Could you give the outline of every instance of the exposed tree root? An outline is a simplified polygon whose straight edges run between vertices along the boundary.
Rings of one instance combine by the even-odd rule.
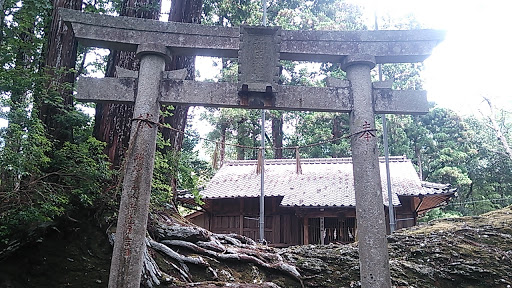
[[[173,239],[177,239],[194,242],[201,241],[210,241],[212,233],[206,230],[199,227],[188,226],[184,226],[177,224],[175,224],[171,226],[164,225],[160,225],[156,230],[158,238],[162,240]]]
[[[168,258],[173,262],[172,266],[181,277],[184,282],[180,281],[182,285],[189,287],[210,287],[213,282],[193,282],[194,275],[191,275],[189,265],[204,267],[209,271],[210,279],[215,281],[219,279],[216,269],[212,268],[208,261],[216,263],[227,261],[237,261],[250,264],[286,275],[297,281],[303,286],[302,277],[296,267],[288,263],[271,248],[259,244],[247,237],[234,234],[214,234],[203,228],[195,226],[183,220],[158,214],[151,216],[152,232],[154,239],[147,237],[147,247],[154,250]],[[148,252],[144,261],[146,286],[152,287],[160,284],[160,280],[165,273],[162,273]],[[180,252],[184,249],[195,256],[186,256]],[[262,287],[279,287],[273,283]],[[232,287],[251,287],[245,285]],[[206,256],[207,260],[199,255]]]
[[[301,282],[301,276],[295,267],[284,262],[281,256],[277,254],[268,253],[257,250],[256,245],[253,249],[245,248],[227,248],[224,253],[220,253],[200,247],[193,243],[181,240],[162,240],[161,242],[166,245],[186,248],[197,253],[214,257],[221,260],[229,260],[242,261],[254,264],[267,269],[273,269],[285,273],[300,282]]]
[[[476,288],[507,287],[512,285],[512,206],[477,217],[465,217],[434,221],[429,224],[398,230],[388,237],[392,285],[398,287],[452,287],[462,283]],[[103,236],[106,230],[99,230],[95,221],[88,222],[86,214],[79,218],[80,223],[71,221],[59,227],[59,233],[52,229],[44,238],[36,238],[32,245],[24,246],[0,263],[0,287],[106,287],[111,250]],[[169,249],[186,257],[200,257],[211,266],[207,267],[183,262],[190,269],[186,271],[180,262],[147,245],[148,250],[144,258],[144,276],[141,287],[155,286],[160,283],[159,287],[195,287],[204,288],[235,287],[243,288],[264,287],[300,287],[295,279],[276,269],[271,270],[242,260],[225,260],[197,252],[190,249],[178,246],[179,242],[171,242]],[[276,264],[263,254],[275,252],[283,258],[285,263],[293,265],[297,268],[306,287],[359,287],[359,261],[356,244],[345,245],[330,244],[326,245],[304,245],[278,249],[256,245],[253,250],[263,253],[262,257],[252,256],[269,265]],[[238,249],[251,249],[247,247],[239,247],[217,237],[210,237],[207,241],[189,242],[203,249],[221,254],[231,254]],[[156,236],[154,222],[149,222],[153,240],[167,247]],[[108,229],[109,240],[113,231]],[[174,225],[170,222],[164,225]]]
[[[148,246],[146,242],[146,247],[144,252],[143,267],[143,271],[142,278],[141,282],[146,283],[146,286],[151,287],[156,286],[161,284],[160,280],[162,277],[162,273],[154,260],[149,253],[147,246]]]
[[[217,288],[221,287],[240,288],[281,288],[280,286],[271,282],[266,282],[258,284],[231,283],[213,282],[207,281],[209,282],[205,282],[189,283],[184,285],[183,287],[207,288]]]
[[[214,234],[216,238],[220,240],[224,240],[236,246],[241,247],[244,245],[255,246],[256,242],[253,240],[247,237],[241,235],[235,234]]]
[[[150,240],[150,247],[154,248],[154,249],[163,253],[169,257],[176,260],[181,263],[186,263],[203,266],[205,267],[209,267],[209,264],[206,262],[200,257],[190,257],[184,256],[176,252],[170,248],[163,244],[155,241],[154,240]],[[161,242],[167,241],[169,240],[164,240]]]
[[[219,278],[218,271],[212,267],[211,263],[217,264],[224,261],[247,263],[285,275],[297,281],[304,287],[302,277],[296,267],[288,263],[270,247],[258,244],[250,238],[234,234],[214,234],[205,229],[186,222],[185,220],[158,214],[150,216],[151,222],[149,230],[154,239],[148,235],[146,239],[146,249],[144,253],[143,266],[142,285],[146,287],[155,287],[167,282],[179,287],[217,287],[229,284],[229,287],[269,287],[274,288],[279,286],[269,282],[261,282],[257,285],[249,284],[218,282]],[[192,265],[206,268],[209,280],[205,282],[194,282],[195,277],[191,273],[188,265]],[[154,252],[164,256],[165,262],[175,271],[162,271],[154,259]],[[113,245],[115,233],[114,229],[107,229],[109,242]],[[195,256],[187,256],[176,251],[184,249]],[[181,279],[170,276],[172,273]],[[199,255],[206,256],[207,260]]]

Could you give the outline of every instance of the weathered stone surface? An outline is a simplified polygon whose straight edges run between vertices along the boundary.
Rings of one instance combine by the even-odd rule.
[[[181,81],[163,80],[161,87],[161,104],[168,104],[188,103],[192,105],[198,105],[216,107],[245,108],[262,108],[259,106],[250,106],[250,100],[244,103],[243,97],[237,97],[237,84],[233,83],[217,83],[186,81]],[[343,88],[328,88],[280,85],[278,89],[280,91],[274,102],[264,107],[271,109],[284,110],[334,111],[347,112],[351,110],[351,104],[347,87]]]
[[[130,51],[135,51],[140,43],[159,43],[170,48],[173,55],[196,55],[237,58],[238,54],[240,32],[238,28],[169,22],[163,22],[152,20],[84,13],[72,10],[60,9],[59,13],[65,22],[72,26],[76,37],[83,45]],[[431,54],[432,50],[444,37],[444,32],[436,30],[386,31],[299,31],[281,30],[280,59],[285,60],[324,62],[339,62],[344,56],[359,54],[370,54],[376,56],[376,63],[413,62],[421,62]]]
[[[168,47],[173,47],[172,54],[191,55],[196,54],[208,56],[229,57],[237,57],[239,29],[219,26],[210,26],[177,22],[164,22],[153,20],[128,17],[102,15],[89,13],[73,13],[72,10],[62,9],[58,11],[65,22],[70,23],[78,40],[85,46],[98,47],[130,51],[136,51],[138,45],[144,43],[153,43],[157,42]],[[213,48],[213,54],[208,53]]]
[[[408,114],[412,115],[417,114],[426,114],[429,110],[429,105],[427,99],[427,92],[423,90],[402,90],[380,89],[373,89],[374,105],[374,110],[376,114]]]
[[[137,58],[140,59],[145,56],[148,55],[157,55],[165,59],[166,61],[170,61],[170,54],[166,46],[156,42],[151,42],[149,43],[142,43],[137,46],[136,55]],[[135,19],[139,19],[137,18],[130,17],[128,18]]]
[[[239,90],[243,93],[260,92],[265,94],[270,86],[271,88],[270,93],[276,93],[277,89],[279,77],[279,59],[281,31],[280,27],[248,26],[240,26],[240,43],[238,56],[239,86]]]
[[[119,66],[116,66],[116,76],[119,78],[137,78],[138,76],[138,71],[135,71],[123,68]]]
[[[161,52],[166,50],[165,46],[159,46],[150,45],[140,47],[141,59],[137,92],[137,97],[134,108],[134,118],[141,119],[133,123],[130,135],[130,146],[126,156],[126,169],[124,173],[122,193],[109,278],[109,287],[131,287],[135,288],[140,286],[142,268],[148,217],[152,176],[153,172],[156,141],[158,126],[152,123],[159,121],[160,107],[158,100],[158,88],[165,65],[165,56]],[[155,49],[154,54],[149,53],[151,48]]]
[[[283,31],[282,36],[281,54],[281,59],[286,60],[295,60],[329,62],[339,62],[343,56],[351,55],[364,54],[374,55],[377,63],[414,62],[420,62],[426,59],[430,55],[432,50],[444,37],[444,32],[436,30],[390,30],[384,31]]]
[[[416,287],[420,288],[443,287],[471,287],[476,288],[507,287],[512,285],[512,207],[509,207],[477,217],[467,217],[439,220],[417,226],[399,230],[388,236],[392,284],[397,287]],[[57,226],[59,232],[54,231],[39,239],[36,245],[26,245],[7,258],[0,262],[0,287],[103,287],[99,282],[107,283],[111,248],[105,236],[105,229],[99,228],[93,217],[86,216],[82,218],[76,217],[81,222],[69,222],[65,225]],[[267,252],[279,254],[287,263],[300,267],[305,287],[360,287],[357,247],[357,243],[346,245],[308,245],[277,249],[268,247]],[[235,287],[240,284],[244,287],[256,287],[251,276],[254,265],[233,261],[219,261],[209,258],[205,258],[218,273],[218,282],[205,282],[206,287]],[[259,269],[261,281],[273,282],[281,287],[300,287],[298,282],[284,280],[286,276],[267,269]],[[212,273],[208,269],[190,266],[194,272],[193,281],[214,281]],[[180,279],[179,271],[170,266],[160,266],[166,275],[161,279]],[[179,267],[180,263],[155,252],[158,263],[171,262]],[[194,252],[182,248],[184,256],[197,256]],[[303,269],[302,267],[318,267],[322,269]],[[185,287],[202,287],[196,283]],[[156,220],[151,217],[152,227]],[[67,258],[73,258],[75,262],[70,262]],[[41,265],[42,258],[47,265]],[[161,285],[169,287],[172,283]]]
[[[188,103],[194,105],[212,107],[248,108],[262,108],[243,105],[240,98],[236,96],[238,92],[237,84],[231,83],[224,83],[184,81],[175,80],[180,78],[185,71],[175,70],[178,72],[172,71],[164,72],[164,78],[170,78],[162,80],[160,100],[162,104],[179,104]],[[343,112],[349,113],[352,108],[352,102],[349,91],[349,81],[337,79],[331,81],[330,87],[278,86],[280,92],[274,102],[265,107],[280,110]],[[133,103],[135,98],[137,78],[94,78],[82,77],[77,83],[77,92],[76,99],[83,102],[110,102]],[[374,87],[373,91],[375,114],[423,114],[428,112],[428,103],[425,91],[376,89]]]
[[[373,90],[374,89],[392,89],[393,80],[386,80],[384,81],[376,81],[372,83]]]
[[[298,268],[302,270],[306,270],[318,273],[328,268],[325,262],[320,259],[312,257],[302,259],[296,263]]]
[[[341,67],[343,70],[348,72],[348,67],[351,66],[367,66],[371,69],[375,68],[376,63],[376,59],[374,55],[375,54],[357,54],[353,55],[349,55],[344,58],[341,62]],[[373,86],[370,79],[370,87],[374,87]],[[347,73],[347,78],[348,78],[350,82],[351,80]]]
[[[87,46],[130,51],[136,51],[138,45],[144,43],[153,43],[157,42],[172,49],[172,55],[198,55],[236,58],[239,44],[239,29],[219,26],[210,26],[187,23],[173,22],[164,22],[153,20],[128,17],[113,16],[78,12],[66,9],[60,9],[59,14],[73,29],[76,37],[83,45]]]
[[[249,103],[244,104],[238,96],[237,84],[233,83],[195,82],[197,81],[163,79],[161,82],[160,97],[160,104],[187,104],[214,107],[247,108],[261,108],[248,106]],[[265,107],[279,110],[324,111],[349,112],[352,108],[348,87],[330,87],[326,88],[318,87],[292,86],[279,85],[279,96],[271,105]],[[78,80],[76,99],[83,102],[118,102],[129,103],[134,101],[137,87],[137,78],[93,78],[83,77]]]
[[[185,68],[181,69],[168,71],[164,71],[163,73],[163,77],[164,79],[183,80],[185,79],[188,73],[187,69]]]
[[[75,97],[78,101],[85,102],[110,102],[129,103],[133,103],[135,98],[137,86],[137,78],[131,77],[133,74],[121,74],[124,76],[131,76],[127,78],[118,78],[110,77],[102,78],[80,77],[77,83],[77,93]]]
[[[353,109],[350,114],[351,148],[352,152],[357,224],[359,248],[361,286],[365,288],[391,288],[389,264],[389,258],[387,249],[385,216],[382,195],[382,187],[380,178],[375,119],[372,101],[372,87],[370,71],[375,65],[375,57],[368,55],[351,55],[342,63],[342,67],[347,73],[351,86],[353,101]]]
[[[350,87],[350,83],[348,80],[344,80],[332,77],[326,77],[326,83],[327,87]]]
[[[392,90],[393,80],[387,80],[385,81],[377,81],[372,83],[373,87],[372,95],[373,94],[374,111],[378,114],[396,114],[397,110],[401,112],[400,114],[424,114],[428,113],[429,105],[427,100],[426,91],[420,90]]]

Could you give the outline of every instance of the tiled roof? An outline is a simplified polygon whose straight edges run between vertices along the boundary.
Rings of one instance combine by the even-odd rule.
[[[425,195],[435,195],[448,194],[452,194],[456,192],[458,188],[454,188],[449,184],[443,184],[428,182],[423,181],[421,182]]]
[[[323,158],[321,159],[301,159],[302,174],[296,174],[296,159],[290,159],[265,160],[265,196],[283,196],[281,206],[315,206],[320,207],[343,206],[355,206],[355,194],[353,186],[352,158]],[[260,197],[260,175],[256,173],[257,160],[226,161],[201,193],[204,198],[223,198]],[[444,190],[439,187],[424,189],[410,160],[403,157],[390,157],[390,171],[393,195],[393,205],[400,205],[399,195],[409,196],[435,194]],[[383,204],[388,205],[387,189],[384,158],[380,158],[380,167],[383,190]]]

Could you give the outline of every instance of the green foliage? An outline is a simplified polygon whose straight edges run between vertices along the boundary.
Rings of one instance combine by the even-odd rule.
[[[313,86],[324,86],[324,82],[320,80],[321,72],[317,71],[313,71],[311,63],[294,61],[286,61],[282,60],[280,62],[282,69],[282,73],[280,76],[280,80],[281,84],[288,85]]]
[[[208,180],[213,176],[213,171],[210,165],[205,161],[199,159],[198,154],[194,149],[198,143],[197,132],[190,132],[193,136],[185,135],[182,151],[177,151],[173,149],[165,149],[172,148],[171,144],[163,139],[162,135],[159,132],[157,143],[157,150],[155,156],[155,160],[151,194],[151,202],[153,209],[158,209],[168,203],[171,203],[174,197],[174,188],[176,191],[185,190],[191,192],[195,197],[197,203],[202,203],[199,197],[199,187],[205,185]],[[170,181],[171,177],[176,179],[176,186]]]
[[[366,28],[362,20],[362,13],[360,9],[357,5],[351,4],[344,1],[275,1],[270,6],[268,10],[269,18],[274,25],[278,25],[288,30],[336,30],[340,31],[357,30],[365,30]]]
[[[431,145],[425,148],[425,153],[427,157],[424,157],[425,179],[432,182],[450,183],[460,188],[465,189],[471,184],[468,173],[468,168],[470,167],[473,157],[477,152],[474,146],[471,142],[472,132],[464,121],[451,110],[439,108],[433,108],[427,115],[420,117],[423,127],[430,132]]]
[[[42,66],[45,61],[45,46],[47,42],[47,29],[51,20],[52,1],[26,1],[6,1],[0,41],[0,98],[1,118],[8,120],[8,126],[0,130],[0,210],[0,239],[5,243],[15,235],[20,235],[25,232],[49,222],[56,221],[62,216],[71,213],[76,209],[102,206],[113,197],[107,193],[103,193],[105,186],[111,182],[112,172],[103,151],[105,145],[91,137],[90,117],[63,103],[63,96],[72,94],[71,84],[57,81],[61,76],[73,72],[62,69],[51,70]],[[59,112],[56,120],[69,141],[65,142],[55,141],[40,118],[40,108],[43,103]]]
[[[510,196],[510,192],[507,192],[508,195],[502,197],[495,193],[486,193],[483,191],[476,191],[475,195],[468,197],[463,195],[450,203],[445,207],[446,211],[450,211],[459,213],[462,215],[469,215],[471,216],[478,215],[489,212],[494,210],[503,208],[512,204],[512,196]]]
[[[238,82],[238,61],[236,60],[224,60],[223,58],[222,64],[221,75],[221,79],[218,80],[221,82],[227,82],[234,83]]]
[[[261,133],[260,120],[261,115],[260,111],[254,110],[230,109],[209,109],[209,113],[203,113],[201,117],[211,123],[216,128],[206,136],[210,139],[222,139],[224,133],[224,142],[234,144],[252,147],[260,147],[260,142],[259,138]],[[226,148],[226,159],[257,159],[257,150],[240,147],[235,147],[227,145]],[[213,152],[215,143],[207,142],[208,149]]]
[[[454,211],[446,210],[442,208],[434,208],[426,213],[423,217],[419,218],[419,222],[428,222],[436,219],[455,218],[463,216],[460,212]]]
[[[106,144],[99,141],[92,137],[88,137],[85,141],[77,143],[66,142],[60,150],[56,151],[53,158],[51,167],[55,170],[55,174],[58,178],[53,181],[60,184],[64,187],[71,187],[70,203],[76,203],[75,205],[87,207],[93,206],[98,200],[102,200],[103,190],[103,183],[110,181],[113,172],[109,167],[108,157],[102,152]]]
[[[109,195],[103,194],[104,185],[111,179],[112,174],[106,157],[103,153],[104,144],[91,137],[80,143],[66,142],[61,149],[54,151],[52,158],[42,162],[31,158],[33,169],[20,174],[20,165],[3,159],[8,166],[14,168],[9,170],[0,169],[1,175],[12,175],[15,181],[3,181],[0,186],[0,197],[2,204],[0,216],[0,229],[1,233],[0,238],[8,239],[10,235],[33,226],[37,226],[41,223],[54,220],[58,217],[70,212],[74,209],[82,207],[90,207],[101,205]],[[3,149],[2,154],[8,152]]]
[[[298,30],[347,30],[366,29],[362,19],[362,13],[358,6],[339,1],[315,1],[288,0],[284,1],[268,1],[267,18],[268,25],[280,25],[283,29]],[[294,122],[290,128],[296,132],[283,137],[284,146],[293,146],[309,144],[331,139],[339,134],[348,134],[347,116],[324,113],[297,113],[283,113],[286,123]],[[213,140],[253,147],[260,147],[260,111],[249,111],[222,109],[214,114],[202,116],[216,128],[208,137]],[[204,23],[228,26],[237,26],[243,24],[260,24],[262,15],[259,1],[250,1],[234,2],[226,1],[204,1]],[[337,65],[323,64],[321,71],[315,71],[310,63],[286,61],[280,61],[282,71],[279,84],[291,85],[318,86],[325,85],[319,74],[327,72],[330,76],[340,76],[345,75]],[[347,139],[340,139],[339,141],[309,148],[301,152],[303,157],[349,156],[349,148]],[[225,151],[226,159],[257,159],[257,150],[240,147],[235,148],[227,146]],[[223,60],[222,77],[219,81],[236,82],[238,74],[236,62],[229,60]],[[294,151],[288,149],[284,151],[284,157],[295,157]],[[338,123],[335,130],[332,125],[335,119]],[[210,151],[214,150],[213,144],[209,144]],[[271,157],[268,148],[266,152]]]
[[[326,143],[300,149],[301,157],[306,158],[346,157],[351,156],[349,135],[348,118],[348,114],[340,114],[320,112],[294,112],[287,115],[286,120],[295,122],[295,133],[286,136],[286,140],[289,146],[307,146],[311,144],[322,142]],[[295,157],[294,152],[289,150],[288,157]],[[335,126],[339,132],[335,135],[334,130]],[[335,138],[341,138],[336,141],[330,141]]]
[[[468,166],[468,172],[472,181],[470,188],[463,193],[458,201],[454,202],[452,208],[467,214],[473,215],[504,207],[512,203],[512,160],[504,152],[504,148],[497,138],[494,130],[490,127],[485,119],[481,119],[474,117],[469,117],[466,121],[469,128],[474,132],[472,135],[472,141],[477,152],[474,158],[473,164]],[[500,121],[505,128],[508,119],[506,111],[503,111],[504,118]],[[502,129],[507,133],[507,129]]]
[[[261,23],[262,16],[261,5],[258,1],[246,0],[235,1],[223,0],[218,1],[212,0],[205,0],[203,3],[203,16],[202,23],[209,25],[236,26],[243,24],[257,25]]]
[[[406,90],[419,90],[423,89],[423,81],[420,74],[423,69],[423,63],[401,63],[397,64],[395,63],[393,64],[386,64],[382,65],[383,80],[393,80],[393,89]],[[377,80],[376,74],[374,79]]]
[[[457,213],[463,215],[476,215],[496,209],[501,208],[510,203],[511,193],[511,176],[512,162],[503,152],[503,148],[497,139],[495,133],[484,120],[473,117],[462,118],[449,109],[439,108],[433,108],[428,114],[420,117],[398,116],[388,116],[390,129],[389,138],[391,155],[398,155],[404,154],[411,158],[417,166],[422,166],[424,180],[441,183],[449,183],[458,188],[458,197],[447,206],[442,209],[443,213]]]
[[[179,157],[171,150],[166,153],[161,152],[164,146],[171,146],[170,143],[165,143],[160,133],[157,141],[157,150],[155,156],[154,168],[151,191],[151,202],[153,206],[157,206],[163,203],[170,203],[173,198],[173,188],[170,182],[171,176],[176,176],[178,165],[175,164],[179,162]]]
[[[107,0],[84,0],[83,3],[83,9],[81,9],[85,12],[102,14],[111,13],[115,11],[113,5],[110,5],[111,1]]]

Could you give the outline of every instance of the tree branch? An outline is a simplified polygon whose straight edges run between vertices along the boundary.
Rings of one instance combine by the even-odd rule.
[[[494,107],[491,100],[487,97],[483,96],[484,101],[488,104],[490,111],[489,119],[491,123],[492,127],[490,127],[494,130],[497,137],[503,146],[505,150],[507,156],[512,160],[512,149],[511,149],[505,136],[502,132],[495,118],[496,117]]]

